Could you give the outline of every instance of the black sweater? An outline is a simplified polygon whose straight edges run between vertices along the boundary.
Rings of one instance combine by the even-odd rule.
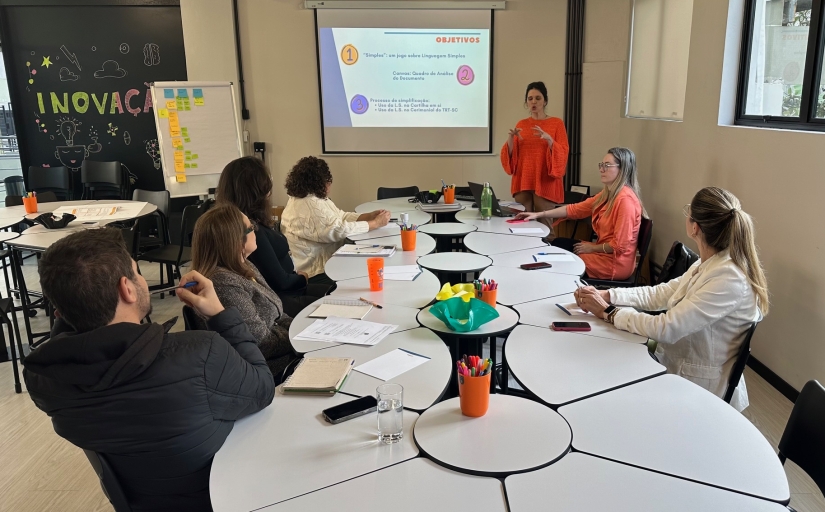
[[[257,248],[248,258],[260,272],[271,289],[280,296],[289,295],[299,295],[303,294],[307,284],[306,278],[295,272],[293,262],[289,252],[289,245],[285,236],[271,228],[260,225],[256,234]]]
[[[259,411],[270,404],[275,393],[273,378],[255,340],[233,307],[209,319],[209,328],[217,332],[191,331],[167,334],[159,324],[119,323],[84,333],[65,332],[57,335],[31,353],[24,361],[24,376],[29,393],[36,406],[50,416],[57,434],[79,447],[105,454],[117,474],[133,511],[190,511],[211,510],[208,485],[212,459],[232,429],[234,421]],[[57,321],[54,332],[66,326],[65,322]]]

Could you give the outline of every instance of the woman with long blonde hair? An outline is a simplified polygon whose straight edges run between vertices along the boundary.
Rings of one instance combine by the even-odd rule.
[[[247,258],[257,247],[254,224],[235,206],[230,204],[222,204],[210,209],[199,218],[194,229],[192,245],[192,268],[212,280],[215,291],[224,306],[237,308],[259,347],[277,383],[279,383],[284,369],[295,356],[289,340],[288,330],[292,319],[285,312],[280,298],[269,286],[258,270]],[[205,328],[205,322],[199,328]]]
[[[591,287],[579,289],[575,294],[577,303],[584,309],[624,330],[657,340],[656,355],[669,372],[683,376],[721,397],[726,393],[729,376],[747,331],[769,311],[769,300],[767,282],[757,252],[753,222],[734,195],[722,188],[708,187],[697,192],[692,201],[684,207],[687,234],[698,246],[700,258],[683,276],[657,286],[598,291]],[[741,411],[748,406],[747,390],[742,376],[730,404]],[[658,316],[637,311],[663,311]]]
[[[565,238],[555,238],[551,244],[578,254],[585,263],[587,277],[609,280],[627,279],[635,270],[639,229],[642,216],[647,217],[641,199],[641,192],[637,176],[635,153],[626,148],[616,147],[610,149],[598,165],[603,189],[597,195],[579,203],[564,206],[543,212],[518,214],[516,219],[580,219],[592,217],[593,230],[598,235],[595,243]]]

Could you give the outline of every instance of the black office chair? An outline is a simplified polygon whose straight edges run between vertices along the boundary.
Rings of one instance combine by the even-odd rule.
[[[379,187],[377,193],[377,200],[385,199],[403,197],[411,197],[419,193],[419,188],[416,186],[411,186],[409,187],[397,188]]]
[[[25,187],[24,180],[22,176],[12,176],[4,178],[4,182],[7,195],[18,196],[25,196],[27,192]]]
[[[183,305],[182,314],[184,319],[185,331],[197,330],[202,330],[206,329],[206,324],[197,314],[194,309],[187,305]]]
[[[100,480],[101,486],[104,493],[109,500],[116,512],[131,512],[131,508],[125,493],[114,471],[103,454],[90,450],[83,449],[84,452]]]
[[[38,193],[37,198],[38,204],[43,203],[55,202],[58,201],[58,198],[54,192],[48,191],[49,192]],[[21,196],[11,195],[7,195],[5,199],[5,207],[14,206],[23,206],[23,201]]]
[[[795,403],[791,414],[781,439],[778,445],[780,462],[784,465],[786,459],[790,459],[806,472],[818,486],[821,492],[825,492],[825,389],[817,380],[810,380],[805,385]]]
[[[591,278],[587,278],[588,283],[598,288],[630,287],[637,286],[640,282],[641,270],[649,248],[652,236],[652,220],[642,217],[639,230],[638,241],[638,248],[640,257],[636,269],[630,277],[625,280],[603,280]]]
[[[8,332],[8,345],[10,349],[10,357],[13,369],[14,385],[16,394],[22,393],[22,388],[18,366],[18,358],[22,361],[24,354],[22,343],[18,333],[15,346],[15,339],[12,325],[9,314],[13,314],[14,304],[12,298],[2,298],[0,301],[0,346],[5,353],[6,347],[6,338],[3,331],[2,326],[5,325]]]
[[[169,191],[165,190],[159,191],[151,191],[139,189],[135,189],[132,194],[132,200],[145,202],[156,205],[157,209],[153,214],[141,217],[137,220],[139,236],[136,248],[137,254],[141,254],[149,250],[164,246],[171,243],[169,232],[168,218],[170,199]],[[163,280],[163,265],[161,265],[161,280]],[[171,267],[168,269],[171,276]]]
[[[590,186],[586,185],[571,185],[569,190],[564,192],[564,204],[567,205],[581,202],[587,199],[590,194]],[[580,219],[576,219],[574,223],[573,231],[569,238],[577,239],[576,235]]]
[[[81,167],[81,180],[83,187],[83,194],[85,199],[123,199],[125,196],[125,182],[126,184],[125,172],[120,162],[116,161],[105,162],[84,160]]]
[[[30,166],[28,172],[28,186],[29,190],[38,192],[38,199],[45,192],[52,192],[62,200],[71,200],[73,195],[71,190],[70,171],[66,166],[46,167]]]
[[[168,244],[138,255],[139,261],[146,261],[174,267],[174,272],[168,275],[169,281],[164,283],[162,274],[160,284],[149,288],[158,289],[175,285],[175,278],[181,278],[180,266],[191,261],[191,242],[195,224],[200,217],[211,207],[214,201],[210,200],[199,204],[187,206],[183,212],[180,235],[180,244]]]
[[[734,392],[739,383],[750,355],[751,350],[750,346],[752,337],[757,327],[758,322],[754,322],[748,330],[741,345],[735,362],[730,374],[726,391],[723,398],[727,404],[731,402]]]
[[[660,272],[655,284],[660,284],[671,280],[681,276],[699,259],[699,256],[680,241],[674,241]]]

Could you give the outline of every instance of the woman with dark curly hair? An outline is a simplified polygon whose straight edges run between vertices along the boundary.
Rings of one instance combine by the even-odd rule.
[[[332,181],[332,175],[326,162],[318,158],[310,156],[300,159],[288,174],[285,185],[289,198],[282,217],[281,230],[288,240],[298,272],[305,272],[309,277],[309,283],[334,283],[324,273],[325,263],[349,236],[364,233],[387,225],[390,218],[390,211],[382,210],[362,214],[341,211],[328,197]]]
[[[253,157],[245,157],[234,160],[226,165],[221,175],[217,190],[217,204],[233,204],[255,224],[257,229],[257,249],[247,257],[250,262],[255,265],[271,289],[276,292],[283,302],[284,309],[288,315],[294,317],[304,308],[327,293],[331,286],[324,284],[308,285],[308,276],[302,272],[296,272],[290,254],[288,242],[284,235],[273,228],[270,198],[273,185],[270,173],[263,161]]]

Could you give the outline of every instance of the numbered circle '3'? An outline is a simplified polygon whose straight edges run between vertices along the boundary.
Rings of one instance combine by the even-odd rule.
[[[358,94],[353,97],[350,103],[350,106],[353,113],[358,114],[362,114],[366,112],[369,107],[369,103],[367,99],[362,95]]]

